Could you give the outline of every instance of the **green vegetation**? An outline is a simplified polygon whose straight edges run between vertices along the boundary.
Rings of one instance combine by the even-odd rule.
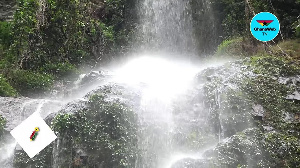
[[[251,35],[249,28],[250,22],[254,14],[261,12],[270,12],[276,15],[280,21],[283,38],[290,38],[295,36],[299,29],[297,27],[299,24],[300,2],[297,0],[286,1],[278,0],[267,1],[263,0],[253,0],[249,1],[243,0],[212,0],[215,10],[218,10],[218,17],[220,17],[222,21],[223,31],[225,38],[231,38],[235,36],[245,36],[250,37]],[[282,38],[279,35],[278,39]]]
[[[289,56],[299,60],[299,32],[300,28],[299,23],[300,1],[296,0],[286,1],[277,0],[273,1],[257,0],[245,1],[247,0],[219,0],[221,1],[212,0],[213,8],[217,10],[216,14],[218,18],[220,18],[222,25],[224,41],[220,44],[216,53],[217,56],[251,56],[259,54],[283,56]],[[280,22],[281,27],[281,31],[277,37],[275,38],[273,42],[265,43],[260,42],[251,35],[249,28],[252,17],[259,12],[270,12],[276,15]]]
[[[4,77],[0,74],[0,96],[7,97],[11,96],[13,97],[17,95],[17,93],[15,89],[10,85]]]
[[[132,29],[129,25],[125,27],[125,10],[131,2],[130,0],[106,1],[66,0],[47,0],[43,1],[35,0],[17,0],[18,4],[18,8],[11,22],[4,21],[0,21],[0,72],[21,95],[30,96],[33,88],[32,84],[37,84],[37,90],[42,91],[47,91],[46,87],[50,87],[51,82],[45,82],[52,80],[52,76],[57,80],[66,80],[66,77],[72,77],[78,73],[77,68],[81,65],[85,65],[94,66],[101,61],[109,60],[108,55],[125,49]],[[33,76],[36,78],[33,83],[29,81]],[[21,72],[24,75],[30,75],[27,77],[20,77]],[[20,87],[21,81],[24,86]],[[16,70],[17,72],[9,73]]]
[[[264,149],[264,144],[260,142],[264,139],[263,135],[261,131],[257,129],[248,129],[244,131],[237,134],[233,136],[226,142],[218,145],[216,151],[217,159],[216,166],[219,167],[229,168],[232,167],[269,167],[270,165],[268,154]]]
[[[52,76],[48,74],[42,74],[37,72],[33,72],[24,70],[15,70],[9,73],[9,79],[11,84],[19,93],[23,95],[34,96],[37,94],[42,93],[48,91],[53,83],[53,76]]]
[[[299,83],[292,81],[292,77],[299,75],[300,69],[299,65],[293,57],[273,56],[265,55],[261,54],[225,65],[221,67],[207,69],[198,76],[201,82],[204,82],[204,103],[209,109],[210,116],[209,121],[212,125],[214,129],[215,136],[222,136],[227,139],[223,142],[218,144],[216,148],[206,154],[213,159],[209,161],[216,167],[222,167],[226,168],[237,167],[296,167],[300,164],[299,156],[300,152],[299,135],[299,101],[286,99],[287,95],[291,94],[299,87]],[[255,117],[252,107],[258,104],[263,106],[262,118]],[[291,79],[286,84],[278,82],[281,77]],[[198,139],[193,138],[193,141],[201,141],[201,137],[197,137]],[[290,118],[285,118],[288,114]],[[191,136],[195,138],[197,134]]]
[[[242,52],[241,47],[240,45],[242,41],[242,38],[235,38],[231,40],[225,40],[219,45],[217,50],[216,55],[237,55],[241,54],[242,55],[243,50]]]
[[[41,67],[39,71],[42,72],[49,74],[51,74],[55,77],[59,79],[63,79],[74,76],[78,75],[78,71],[76,67],[72,64],[68,63],[58,63],[56,64],[47,64],[42,67]]]
[[[252,100],[259,104],[263,105],[266,110],[266,122],[276,128],[284,132],[290,130],[300,131],[297,123],[285,123],[283,120],[283,116],[287,113],[295,114],[295,113],[299,112],[299,103],[295,101],[289,100],[286,99],[286,96],[293,93],[297,86],[287,86],[289,85],[279,83],[278,77],[288,77],[292,76],[299,75],[300,70],[300,66],[297,64],[293,64],[292,60],[287,58],[270,56],[257,56],[252,58],[245,63],[249,65],[249,68],[258,76],[251,78],[246,78],[242,84],[241,88],[242,87],[244,91],[250,98]]]
[[[282,57],[271,56],[267,55],[263,55],[259,56],[255,56],[251,57],[249,62],[248,62],[253,69],[254,72],[258,74],[274,76],[289,76],[298,75],[299,71],[300,73],[300,69],[299,65],[291,59],[286,58]]]
[[[56,116],[53,125],[54,130],[58,132],[63,137],[68,137],[71,145],[74,146],[82,146],[86,151],[90,157],[89,158],[90,166],[100,164],[102,161],[108,167],[131,167],[135,163],[136,151],[136,132],[135,118],[134,113],[123,104],[117,101],[115,102],[111,102],[105,101],[105,97],[101,94],[97,94],[90,97],[90,101],[88,103],[88,109],[80,111],[74,115],[65,114]],[[76,158],[72,158],[73,161]]]
[[[290,57],[295,62],[300,63],[300,39],[298,38],[299,39],[290,40],[286,40],[278,43],[278,45],[273,45],[269,52],[273,55],[278,56],[286,57]]]

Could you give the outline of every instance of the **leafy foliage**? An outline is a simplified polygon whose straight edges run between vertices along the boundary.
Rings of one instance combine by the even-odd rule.
[[[25,95],[33,96],[39,93],[42,93],[48,91],[53,83],[53,76],[47,74],[43,74],[35,72],[28,71],[22,70],[13,70],[9,75],[9,79],[8,79],[11,84],[20,94]]]
[[[11,96],[16,96],[17,94],[16,90],[11,86],[3,76],[3,75],[0,74],[0,96],[6,97]]]
[[[241,38],[233,38],[235,39],[228,40],[224,40],[218,47],[217,52],[216,50],[216,55],[227,55],[232,56],[243,55],[245,54],[242,48],[242,43],[243,39]]]
[[[216,10],[220,11],[219,15],[223,21],[222,27],[223,27],[224,34],[226,38],[230,38],[233,36],[238,36],[251,35],[248,27],[254,12],[256,14],[262,12],[270,12],[276,15],[280,22],[281,26],[281,31],[285,39],[286,38],[293,37],[295,34],[295,28],[293,28],[294,23],[298,21],[298,18],[300,10],[300,5],[299,1],[295,0],[288,1],[276,0],[269,1],[261,0],[253,0],[249,1],[243,0],[220,0],[222,1],[213,0],[212,2]]]
[[[13,40],[11,32],[12,24],[10,22],[4,21],[0,21],[0,43],[4,49],[6,49],[12,44],[12,40]]]
[[[131,27],[125,27],[125,12],[127,4],[133,4],[128,0],[108,1],[102,2],[82,0],[47,0],[43,1],[35,0],[18,0],[18,8],[16,11],[12,22],[0,22],[0,72],[11,81],[24,81],[24,79],[13,79],[13,77],[21,77],[17,75],[9,76],[12,69],[18,69],[30,71],[28,74],[37,73],[36,76],[42,76],[39,74],[48,73],[60,80],[67,76],[76,74],[78,66],[85,65],[95,66],[100,61],[108,60],[108,53],[123,50],[128,43]],[[18,87],[17,90],[33,88],[31,87],[20,87],[16,83],[18,82],[12,82],[13,86]],[[95,11],[105,14],[101,16],[94,15]],[[21,94],[31,92],[31,90],[25,90],[20,92]]]
[[[47,64],[40,68],[40,71],[46,73],[51,74],[58,78],[63,79],[61,78],[75,76],[78,74],[78,70],[77,69],[73,64],[67,63],[59,63],[55,64]]]

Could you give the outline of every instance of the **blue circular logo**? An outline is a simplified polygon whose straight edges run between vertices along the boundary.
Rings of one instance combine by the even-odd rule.
[[[253,17],[253,18],[250,25],[250,30],[252,34],[257,40],[265,42],[273,40],[278,34],[280,30],[280,25],[279,21],[276,16],[271,13],[267,12],[261,12]]]

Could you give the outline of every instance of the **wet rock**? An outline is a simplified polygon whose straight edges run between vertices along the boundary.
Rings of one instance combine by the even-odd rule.
[[[0,19],[1,21],[5,20],[9,21],[13,19],[14,11],[16,10],[17,6],[16,0],[1,0],[0,3]]]
[[[281,85],[282,84],[290,86],[297,86],[295,85],[300,84],[300,75],[296,75],[298,76],[288,77],[279,77],[278,81]]]
[[[105,78],[104,72],[102,71],[93,71],[88,74],[85,74],[82,79],[80,83],[80,85],[83,85],[94,82],[97,80],[99,80],[103,78],[104,76]]]
[[[265,132],[269,132],[274,130],[274,128],[270,126],[263,126],[263,128]]]
[[[28,117],[35,112],[41,113],[40,114],[42,118],[46,118],[49,114],[53,113],[59,110],[63,103],[64,102],[41,99],[35,99],[23,98],[25,97],[18,98],[0,97],[0,115],[2,115],[7,121],[6,128],[4,128],[8,131],[10,131],[18,125],[24,120]]]
[[[283,114],[283,120],[287,123],[299,123],[300,121],[300,113],[289,113],[287,112]]]
[[[300,101],[300,93],[297,91],[294,92],[290,95],[287,96],[286,99],[291,100],[295,100]]]
[[[264,113],[265,113],[264,109],[262,105],[256,104],[258,105],[253,105],[252,108],[252,116],[254,120],[258,121],[262,121],[264,119],[263,116],[264,118]]]
[[[265,113],[263,106],[258,104],[257,105],[253,105],[252,108],[253,110],[252,115],[255,116],[263,117],[264,115],[264,111]]]

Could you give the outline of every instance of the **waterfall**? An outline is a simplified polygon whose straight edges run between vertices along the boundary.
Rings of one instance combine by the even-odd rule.
[[[203,160],[203,154],[206,150],[211,149],[220,141],[221,137],[214,137],[214,133],[209,122],[211,113],[214,113],[215,104],[210,108],[206,106],[203,84],[197,88],[195,85],[195,78],[200,71],[208,67],[203,65],[200,68],[187,59],[195,56],[199,56],[204,49],[209,48],[207,45],[213,44],[215,35],[214,28],[215,26],[209,0],[203,0],[199,1],[193,0],[189,1],[183,0],[143,0],[138,3],[138,14],[140,18],[140,28],[136,35],[138,36],[135,48],[141,51],[135,52],[139,57],[130,61],[126,64],[115,71],[113,77],[96,72],[86,75],[81,75],[76,82],[68,102],[92,93],[97,87],[107,85],[111,83],[117,84],[123,86],[130,86],[131,91],[140,93],[138,103],[133,103],[138,115],[138,140],[137,145],[139,153],[135,162],[135,168],[172,168],[183,167],[181,162],[187,160]],[[51,157],[51,163],[54,168],[61,166],[62,162],[72,163],[72,148],[67,148],[66,140],[58,136],[58,139],[53,143]],[[44,100],[32,100],[26,104],[35,103],[35,112],[41,113],[43,119],[51,113],[44,107],[47,105],[51,108],[52,112],[58,111],[63,105],[58,102],[52,101]],[[65,111],[76,111],[77,106],[66,106]],[[71,153],[69,156],[64,155],[62,150],[66,150]],[[181,56],[185,61],[181,59],[175,60],[175,56]],[[201,11],[195,11],[195,4]],[[27,117],[22,110],[22,118]],[[166,59],[164,58],[171,55],[172,59]],[[218,136],[223,132],[219,128]],[[80,102],[75,102],[76,105],[80,106]],[[211,29],[206,29],[208,23]],[[24,103],[22,109],[28,106]],[[54,106],[49,106],[49,104],[54,104]]]
[[[190,1],[167,0],[169,1],[153,0],[145,0],[141,2],[140,1],[138,13],[140,17],[141,28],[139,34],[142,40],[142,49],[151,51],[155,51],[157,50],[165,52],[178,53],[191,53],[195,54],[196,50],[196,42],[195,35],[193,30],[191,10]]]
[[[220,40],[218,36],[218,22],[215,18],[213,9],[212,9],[210,0],[169,0],[165,1],[159,0],[143,0],[138,3],[138,14],[140,22],[140,26],[137,35],[139,39],[136,47],[145,52],[160,52],[176,55],[188,57],[203,55],[210,53],[214,50]]]

